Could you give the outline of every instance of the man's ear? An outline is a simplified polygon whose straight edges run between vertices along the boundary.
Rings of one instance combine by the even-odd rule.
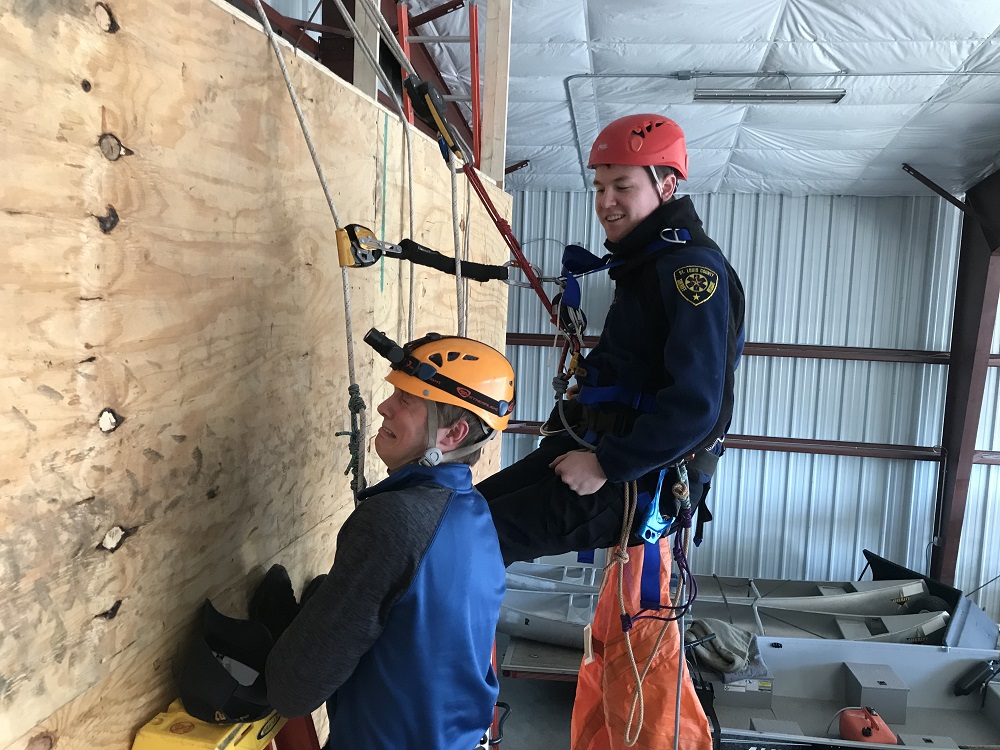
[[[437,436],[437,446],[445,453],[456,449],[469,434],[469,425],[465,418],[460,418],[451,425],[439,428]]]
[[[676,190],[678,179],[676,173],[671,173],[664,178],[660,183],[660,197],[662,202],[667,202],[672,198]]]

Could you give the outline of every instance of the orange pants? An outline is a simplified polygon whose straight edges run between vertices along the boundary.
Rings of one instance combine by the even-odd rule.
[[[580,670],[572,718],[571,750],[615,750],[626,748],[625,733],[636,685],[622,629],[618,596],[618,562],[606,570],[592,626],[593,659],[585,656]],[[670,623],[642,684],[644,716],[638,740],[632,747],[647,750],[673,750],[678,662],[681,643],[678,622]],[[681,685],[679,750],[711,750],[712,743],[710,728],[685,665]],[[640,675],[665,623],[661,620],[643,619],[635,622],[629,633],[637,667]],[[623,584],[625,608],[632,617],[639,612],[640,586],[644,546],[629,547],[629,561],[625,565]],[[660,539],[661,556],[660,585],[662,603],[668,602],[671,561],[670,539]],[[637,705],[631,727],[631,736],[635,736],[639,713]]]

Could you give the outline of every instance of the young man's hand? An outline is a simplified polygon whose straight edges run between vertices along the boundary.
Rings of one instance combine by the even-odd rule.
[[[577,450],[559,456],[549,465],[560,478],[562,482],[579,495],[587,495],[595,493],[607,482],[607,478],[594,453],[586,450]]]

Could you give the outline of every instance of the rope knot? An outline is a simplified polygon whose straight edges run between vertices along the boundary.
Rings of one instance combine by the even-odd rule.
[[[621,614],[620,617],[622,628],[623,633],[629,632],[632,628],[634,623],[630,615],[626,614]]]
[[[688,486],[686,482],[681,482],[679,481],[672,485],[672,493],[677,499],[682,501],[688,499],[690,494]]]
[[[561,376],[557,376],[552,379],[552,386],[557,396],[557,397],[562,396],[567,392],[569,380]]]
[[[359,416],[367,408],[360,391],[360,386],[356,383],[351,383],[348,388],[349,396],[348,404],[351,415],[351,431],[335,433],[339,436],[342,435],[349,436],[349,449],[350,459],[343,475],[353,474],[350,486],[355,495],[366,487],[365,479],[361,472],[361,457],[362,453],[361,436],[361,428]]]
[[[366,404],[360,392],[360,386],[355,383],[349,384],[349,408],[352,414],[357,414],[366,409]]]
[[[623,565],[629,562],[629,557],[627,551],[619,547],[615,549],[612,555],[613,561],[619,563]]]

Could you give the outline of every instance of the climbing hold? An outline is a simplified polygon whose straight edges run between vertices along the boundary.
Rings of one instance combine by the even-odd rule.
[[[98,420],[98,425],[102,432],[109,433],[114,431],[120,426],[124,419],[111,408],[106,408],[101,411]]]
[[[107,205],[107,216],[95,216],[98,222],[100,228],[103,233],[108,234],[117,226],[120,220],[119,216],[115,208],[110,204]]]
[[[114,619],[117,615],[120,609],[123,600],[116,600],[112,606],[107,610],[96,615],[95,615],[94,619],[101,618],[108,620]]]
[[[25,750],[52,750],[56,744],[56,737],[48,732],[44,732],[33,737],[29,740]]]
[[[101,543],[100,543],[96,549],[111,552],[115,552],[127,538],[134,534],[138,527],[125,528],[116,525],[112,529],[108,531]]]
[[[111,161],[115,161],[124,156],[131,156],[134,152],[123,145],[118,137],[110,133],[103,133],[99,138],[98,145],[105,157]]]
[[[94,7],[95,16],[100,27],[107,33],[115,33],[121,28],[116,20],[114,15],[109,6],[102,2],[98,2]]]

